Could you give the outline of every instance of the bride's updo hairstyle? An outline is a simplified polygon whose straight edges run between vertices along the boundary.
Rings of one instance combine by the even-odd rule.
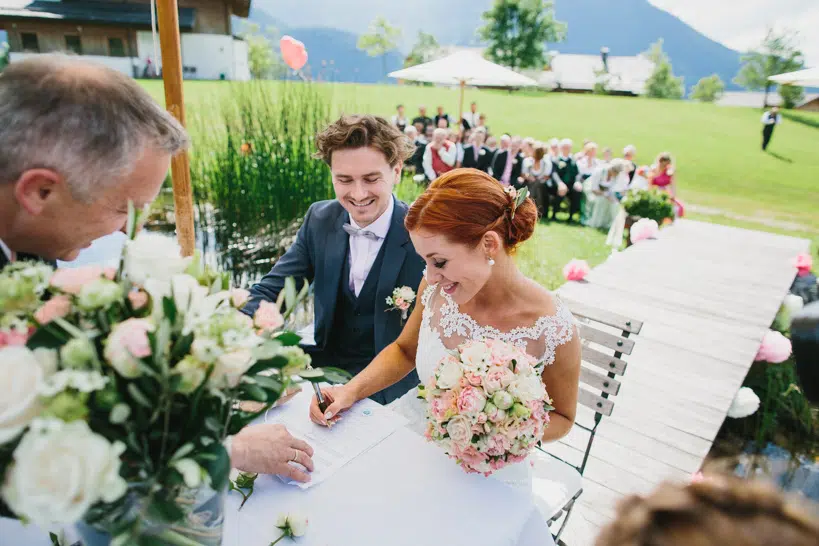
[[[455,243],[476,247],[487,232],[495,231],[503,241],[506,252],[510,254],[522,243],[532,236],[538,219],[537,208],[530,197],[515,208],[515,198],[496,180],[482,171],[462,168],[453,170],[436,179],[420,197],[411,205],[405,220],[405,227],[410,231],[422,230],[442,234]]]

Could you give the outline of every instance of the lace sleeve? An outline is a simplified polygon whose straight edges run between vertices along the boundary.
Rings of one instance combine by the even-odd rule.
[[[555,315],[548,317],[550,320],[543,332],[544,350],[542,361],[547,366],[553,364],[555,359],[555,354],[558,347],[567,343],[572,340],[574,333],[575,319],[568,307],[560,299],[556,299],[557,307]]]

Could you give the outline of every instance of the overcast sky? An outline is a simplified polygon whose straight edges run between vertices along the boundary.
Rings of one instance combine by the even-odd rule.
[[[806,65],[811,66],[819,66],[819,0],[649,0],[652,4],[674,14],[687,23],[709,37],[739,51],[747,50],[759,44],[764,37],[768,27],[772,26],[778,30],[791,29],[799,33],[798,45],[805,55]]]

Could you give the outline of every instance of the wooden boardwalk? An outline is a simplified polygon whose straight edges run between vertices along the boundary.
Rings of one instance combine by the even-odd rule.
[[[600,527],[612,519],[616,502],[625,495],[648,492],[664,480],[687,480],[699,469],[756,354],[758,348],[794,278],[793,258],[810,247],[806,240],[686,220],[682,220],[661,231],[659,239],[643,242],[618,254],[593,270],[585,283],[569,282],[557,291],[565,299],[625,315],[644,323],[631,355],[622,357],[628,364],[612,415],[602,419],[585,473],[582,493],[562,537],[568,546],[592,545]],[[547,449],[565,459],[579,462],[589,436],[576,427],[563,441]],[[582,406],[578,411],[578,421],[590,425],[593,413]]]

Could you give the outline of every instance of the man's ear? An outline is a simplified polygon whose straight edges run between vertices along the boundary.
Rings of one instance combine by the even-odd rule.
[[[47,201],[54,198],[54,193],[63,182],[63,178],[57,172],[47,169],[32,169],[22,173],[15,183],[15,197],[22,208],[32,215],[37,215],[41,214],[46,205]]]

